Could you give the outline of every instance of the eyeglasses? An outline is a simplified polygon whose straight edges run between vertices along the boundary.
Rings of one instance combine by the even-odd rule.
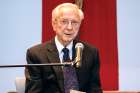
[[[79,27],[80,26],[80,22],[75,20],[62,19],[59,20],[60,25],[64,26],[68,26],[70,23],[72,27]]]

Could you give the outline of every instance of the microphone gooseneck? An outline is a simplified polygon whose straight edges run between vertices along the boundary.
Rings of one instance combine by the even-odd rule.
[[[76,52],[76,56],[74,61],[75,63],[76,68],[77,68],[81,67],[82,63],[82,54],[84,47],[85,46],[81,43],[77,43],[75,46]]]

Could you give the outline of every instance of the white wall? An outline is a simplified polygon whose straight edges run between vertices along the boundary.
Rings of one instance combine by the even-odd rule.
[[[42,0],[0,0],[0,65],[9,64],[26,64],[26,60],[25,56],[27,48],[28,48],[34,44],[42,42],[41,41],[42,22]],[[18,76],[24,76],[24,68],[0,68],[0,93],[7,93],[7,91],[11,90],[15,90],[15,77]]]
[[[140,0],[117,0],[117,13],[118,29],[117,27],[118,33],[118,40],[119,58],[119,89],[122,90],[126,90],[133,91],[133,90],[137,91],[139,90],[140,92],[140,40],[139,42],[140,38]]]

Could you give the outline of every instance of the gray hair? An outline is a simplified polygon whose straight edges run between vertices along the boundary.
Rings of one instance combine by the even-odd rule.
[[[57,6],[57,7],[53,9],[52,14],[52,21],[53,21],[57,20],[55,19],[58,18],[60,13],[60,9],[64,7],[68,7],[68,6],[76,9],[77,10],[80,17],[80,20],[83,20],[84,18],[84,14],[82,10],[80,9],[79,8],[76,4],[68,3],[64,3]]]

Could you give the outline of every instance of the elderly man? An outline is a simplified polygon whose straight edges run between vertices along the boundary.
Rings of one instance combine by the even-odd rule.
[[[83,19],[84,19],[84,15],[82,11],[75,4],[69,3],[65,3],[58,5],[52,12],[52,27],[56,34],[54,38],[51,40],[42,44],[41,44],[34,46],[27,51],[27,60],[28,64],[37,64],[54,63],[52,62],[59,63],[68,62],[68,61],[72,62],[75,58],[75,46],[77,42],[78,42],[82,43],[84,47],[82,57],[82,65],[80,68],[76,68],[71,66],[66,67],[58,66],[51,66],[29,67],[25,69],[29,71],[28,76],[26,72],[26,84],[25,93],[70,93],[71,88],[73,90],[81,91],[89,93],[102,93],[101,85],[100,83],[99,68],[100,70],[99,55],[98,50],[94,47],[89,45],[89,44],[83,42],[75,39],[79,31],[80,26]]]

